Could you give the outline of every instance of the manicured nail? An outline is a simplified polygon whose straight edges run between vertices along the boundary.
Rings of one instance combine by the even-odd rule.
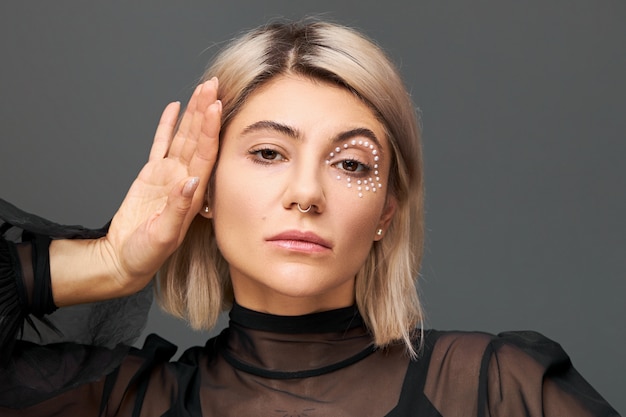
[[[187,181],[184,186],[182,192],[183,197],[187,198],[191,198],[193,195],[199,183],[199,177],[193,177],[188,180]]]

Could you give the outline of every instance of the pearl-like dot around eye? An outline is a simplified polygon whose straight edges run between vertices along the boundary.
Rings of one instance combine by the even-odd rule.
[[[376,192],[380,189],[382,189],[382,184],[379,182],[380,178],[378,169],[379,167],[378,161],[379,161],[378,151],[373,144],[367,141],[353,139],[349,142],[352,146],[361,145],[370,150],[374,156],[374,166],[373,164],[374,171],[374,178],[371,177],[362,179],[356,179],[358,194],[361,199],[363,196],[363,188],[367,191]],[[339,145],[330,152],[328,157],[325,161],[326,165],[332,165],[332,159],[340,153],[344,149],[349,149],[349,144],[345,142],[343,145]],[[352,180],[350,176],[335,175],[337,180],[341,180],[345,178],[347,181],[347,188],[352,188]],[[379,183],[377,188],[374,179]]]

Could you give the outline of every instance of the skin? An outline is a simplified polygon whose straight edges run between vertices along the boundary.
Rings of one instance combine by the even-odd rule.
[[[374,241],[381,239],[395,212],[395,201],[386,195],[386,181],[389,176],[390,152],[383,127],[369,108],[347,90],[315,80],[292,75],[278,77],[254,92],[223,133],[211,210],[203,215],[213,219],[217,242],[224,257],[228,261],[236,299],[239,304],[258,311],[284,315],[297,315],[347,306],[354,303],[355,277],[365,260]],[[373,176],[375,163],[382,187],[375,192],[357,192],[356,182]],[[304,209],[311,207],[308,213],[298,211],[298,203]],[[359,141],[375,145],[371,147],[359,145]]]

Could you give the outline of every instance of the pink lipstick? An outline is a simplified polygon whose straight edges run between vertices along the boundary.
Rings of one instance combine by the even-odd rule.
[[[291,231],[286,231],[266,239],[270,243],[281,248],[294,251],[313,253],[317,253],[327,251],[332,249],[332,245],[331,243],[312,232],[305,232],[293,230]]]

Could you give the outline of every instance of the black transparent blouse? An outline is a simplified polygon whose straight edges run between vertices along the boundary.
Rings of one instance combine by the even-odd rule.
[[[76,226],[62,226],[23,212],[0,199],[0,330],[0,416],[261,416],[265,417],[372,416],[544,416],[559,417],[618,416],[617,412],[575,371],[567,355],[558,344],[535,332],[510,332],[497,335],[469,332],[428,330],[414,344],[421,347],[418,359],[410,359],[402,345],[377,350],[356,306],[297,317],[280,317],[252,311],[235,304],[230,313],[229,326],[218,336],[207,341],[206,346],[190,348],[174,361],[175,346],[157,336],[149,335],[142,349],[129,347],[142,330],[153,296],[150,288],[130,297],[100,303],[57,309],[52,302],[47,257],[48,239],[100,237],[107,229],[91,230]]]

